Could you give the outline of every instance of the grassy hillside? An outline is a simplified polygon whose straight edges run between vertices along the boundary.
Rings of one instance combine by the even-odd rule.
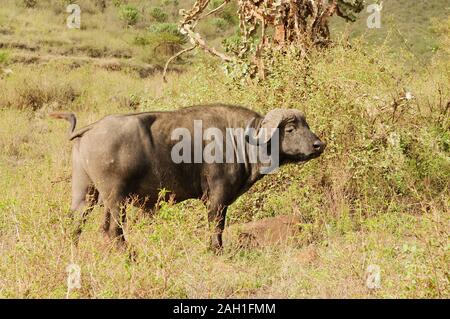
[[[112,2],[103,10],[92,1],[83,0],[82,30],[68,30],[65,26],[66,13],[57,4],[65,1],[40,1],[36,8],[25,8],[20,1],[6,0],[0,13],[0,108],[0,297],[36,298],[41,297],[65,298],[67,291],[67,264],[75,263],[81,266],[82,287],[69,293],[70,298],[199,297],[262,297],[409,298],[414,297],[449,298],[450,160],[450,21],[443,1],[419,11],[402,11],[403,35],[410,39],[427,39],[416,48],[420,58],[407,49],[399,49],[381,35],[368,33],[360,40],[357,30],[348,42],[337,35],[336,45],[328,50],[313,51],[309,60],[300,60],[287,56],[272,65],[267,81],[238,83],[226,77],[217,61],[198,53],[184,59],[169,74],[167,85],[162,82],[159,65],[169,56],[173,45],[183,45],[182,39],[161,24],[175,22],[175,16],[159,23],[145,14],[132,26],[127,25]],[[178,204],[162,202],[153,218],[134,208],[127,208],[126,236],[138,255],[135,263],[104,239],[100,230],[103,210],[96,207],[83,232],[78,251],[72,247],[70,239],[72,224],[69,216],[71,168],[71,143],[67,141],[67,123],[50,119],[48,113],[59,109],[77,112],[80,127],[111,113],[174,109],[194,104],[218,102],[242,104],[263,114],[274,107],[298,108],[305,112],[310,126],[328,145],[323,156],[304,165],[287,165],[274,175],[267,176],[230,207],[226,226],[240,225],[248,221],[286,214],[300,216],[299,235],[285,245],[239,250],[228,233],[224,255],[216,256],[207,250],[206,208],[197,200]],[[368,265],[378,265],[381,270],[381,288],[369,289],[366,284]],[[127,1],[142,11],[145,2],[151,8],[160,7],[171,16],[174,2]],[[210,38],[218,41],[223,34],[218,23],[202,26]],[[431,33],[409,17],[421,17],[427,27],[431,17],[440,19]],[[401,6],[386,0],[385,7],[400,12]],[[392,27],[385,24],[381,32],[393,35]],[[440,48],[429,53],[428,45],[436,45]],[[360,23],[351,27],[363,31]],[[233,32],[232,21],[226,32]],[[433,36],[419,36],[422,31]]]
[[[381,45],[386,42],[390,48],[389,53],[398,56],[399,49],[406,50],[416,55],[423,63],[429,61],[433,54],[442,49],[439,39],[439,33],[436,29],[441,22],[450,16],[450,2],[443,0],[415,1],[410,0],[384,0],[381,13],[381,29],[376,28],[372,29],[367,28],[367,19],[370,14],[365,9],[360,13],[359,18],[355,23],[347,23],[337,17],[333,17],[332,29],[334,32],[335,37],[345,34],[353,38],[363,36],[375,47]],[[366,1],[366,4],[376,3],[376,1]]]
[[[64,23],[69,15],[65,11],[67,0],[38,0],[33,8],[27,8],[22,0],[6,0],[0,15],[0,49],[8,49],[13,61],[24,63],[59,59],[67,63],[90,63],[94,58],[97,63],[106,68],[134,70],[144,76],[159,70],[169,56],[178,51],[187,40],[175,30],[179,19],[178,10],[190,8],[194,1],[163,0],[116,0],[78,0],[82,14],[82,31],[69,30]],[[375,48],[380,45],[387,44],[389,54],[401,54],[406,51],[416,55],[423,63],[429,61],[436,52],[440,49],[438,25],[450,15],[450,8],[446,0],[433,0],[425,2],[405,0],[385,0],[381,16],[382,27],[378,29],[368,29],[365,23],[369,14],[364,9],[355,23],[347,23],[339,17],[334,17],[331,24],[333,38],[338,39],[342,37],[358,38],[362,36]],[[198,30],[208,40],[216,46],[220,47],[223,38],[235,33],[238,29],[235,3],[230,3],[223,12],[200,23]],[[211,7],[217,6],[221,1],[211,1]],[[100,6],[104,2],[106,7]]]

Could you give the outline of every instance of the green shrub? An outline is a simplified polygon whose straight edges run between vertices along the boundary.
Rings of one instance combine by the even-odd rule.
[[[181,39],[180,40],[185,38],[186,37],[179,32],[177,24],[173,23],[153,23],[147,30],[151,33],[167,33],[177,37]]]
[[[136,45],[145,46],[145,50],[141,56],[140,59],[147,63],[158,64],[160,65],[165,63],[170,55],[171,56],[181,50],[182,46],[185,42],[185,38],[180,36],[180,35],[169,32],[148,32],[147,34],[139,36],[134,39],[134,44]]]
[[[134,45],[145,46],[149,44],[149,42],[146,36],[136,36],[133,41],[133,43]]]
[[[176,52],[184,42],[177,36],[170,33],[162,32],[154,33],[150,33],[144,37],[138,38],[135,40],[136,44],[146,45],[149,46],[155,50],[164,51],[168,54],[172,54]]]
[[[179,0],[163,0],[163,4],[164,6],[168,6],[172,5],[173,7],[177,7],[179,4]]]
[[[176,24],[172,23],[153,23],[147,30],[147,32],[139,35],[134,38],[133,44],[140,46],[146,46],[145,51],[141,57],[142,60],[148,63],[162,64],[166,62],[167,58],[172,55],[181,50],[183,44],[186,43],[186,37],[179,32]]]
[[[226,29],[228,25],[227,21],[225,19],[218,17],[220,18],[215,18],[212,20],[212,24],[219,30],[222,31],[226,30]]]
[[[23,0],[23,3],[26,8],[35,8],[37,5],[37,0]]]
[[[9,53],[6,51],[0,51],[0,65],[5,65],[9,62],[10,56],[9,58]]]
[[[153,7],[150,11],[150,15],[153,21],[160,22],[160,23],[165,22],[167,21],[168,17],[167,13],[164,12],[163,9],[162,9],[158,7]]]
[[[139,12],[134,6],[130,5],[124,5],[120,7],[120,16],[125,23],[129,26],[133,26],[134,25],[138,22],[139,18]]]
[[[133,44],[143,46],[152,45],[156,41],[159,45],[163,42],[172,43],[176,43],[181,44],[185,43],[185,37],[180,33],[179,33],[177,29],[172,27],[171,24],[164,24],[162,25],[155,25],[148,29],[148,33],[143,35],[139,35],[134,38]]]
[[[224,6],[216,15],[220,18],[224,20],[229,25],[236,25],[238,22],[238,16],[236,13],[238,10],[236,3],[232,2]],[[209,3],[211,4],[210,5],[211,9],[215,9],[223,3],[223,0],[214,0]]]
[[[230,53],[235,55],[239,55],[240,53],[241,48],[242,44],[242,39],[239,33],[235,33],[235,34],[226,38],[222,40],[222,47],[224,48],[225,52]],[[248,40],[251,42],[250,47],[251,49],[247,52],[245,53],[247,54],[251,53],[252,48],[254,48],[257,40],[255,37],[252,37]]]
[[[113,5],[116,7],[120,7],[125,4],[126,4],[126,0],[112,0]]]

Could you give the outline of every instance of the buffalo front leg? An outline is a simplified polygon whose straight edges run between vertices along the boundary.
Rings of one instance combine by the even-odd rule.
[[[208,216],[208,220],[212,234],[210,240],[210,248],[216,253],[220,253],[223,247],[222,236],[225,225],[225,221],[227,209],[227,206],[218,204],[212,204],[209,208]]]

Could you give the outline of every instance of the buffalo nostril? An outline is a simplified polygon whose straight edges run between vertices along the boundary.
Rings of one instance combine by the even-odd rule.
[[[322,141],[318,140],[316,140],[313,144],[313,148],[317,151],[321,150],[323,148],[324,144]]]

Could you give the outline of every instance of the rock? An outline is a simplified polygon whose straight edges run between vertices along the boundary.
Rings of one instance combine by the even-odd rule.
[[[231,225],[225,233],[225,237],[232,237],[232,240],[227,239],[227,241],[241,248],[250,248],[270,246],[274,246],[287,243],[291,239],[300,232],[300,218],[296,216],[284,215],[273,217],[238,225]]]

